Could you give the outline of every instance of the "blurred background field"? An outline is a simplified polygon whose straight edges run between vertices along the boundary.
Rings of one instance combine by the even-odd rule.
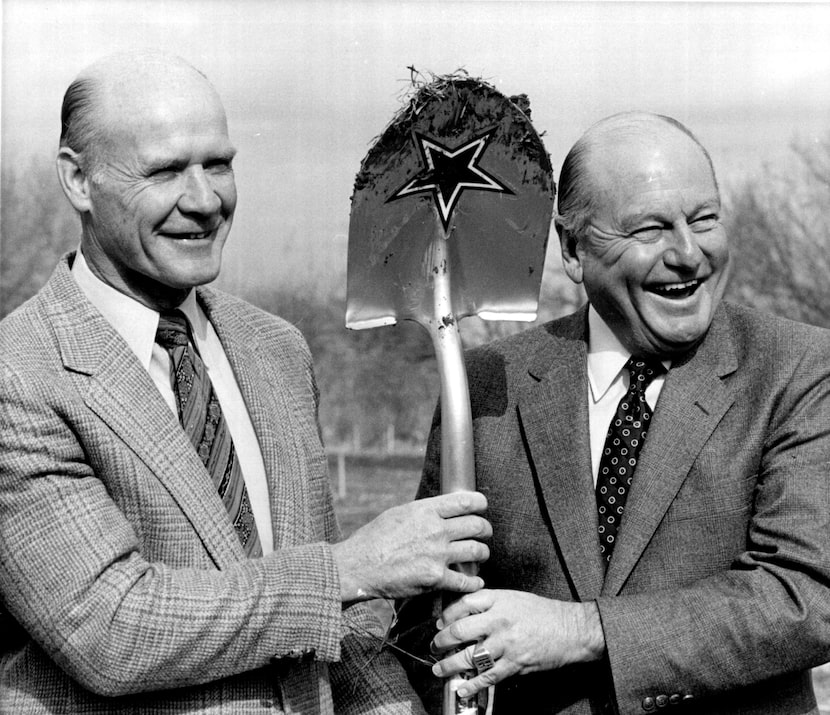
[[[421,453],[414,451],[408,454],[385,454],[381,453],[357,455],[340,453],[329,455],[329,468],[332,479],[332,490],[335,496],[335,505],[339,522],[344,535],[349,535],[360,526],[366,523],[385,510],[413,499],[417,489],[423,457]]]

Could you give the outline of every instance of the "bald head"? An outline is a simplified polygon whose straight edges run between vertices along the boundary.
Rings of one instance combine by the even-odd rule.
[[[103,282],[143,304],[157,310],[179,305],[192,288],[215,279],[219,272],[223,247],[231,227],[237,196],[232,162],[236,152],[229,138],[225,111],[217,92],[201,73],[179,57],[146,52],[113,55],[86,68],[67,91],[63,109],[63,132],[56,160],[57,175],[67,198],[82,218],[81,250],[91,270]]]
[[[590,303],[621,344],[633,355],[649,355],[664,358],[685,354],[705,337],[723,293],[728,275],[729,246],[721,220],[721,202],[709,157],[691,133],[674,120],[647,113],[615,115],[591,127],[568,155],[560,180],[560,215],[557,222],[564,268],[570,279],[583,286]]]
[[[608,179],[607,174],[616,168],[626,172],[628,165],[625,157],[648,151],[668,136],[678,134],[684,136],[698,148],[707,161],[716,185],[715,171],[709,154],[692,132],[675,119],[662,115],[644,112],[623,112],[603,119],[591,126],[575,144],[564,161],[559,179],[558,212],[556,224],[560,234],[563,230],[578,238],[583,233],[601,198],[601,192],[597,190],[597,184],[601,176]]]
[[[87,168],[96,162],[102,148],[113,139],[112,134],[125,117],[139,117],[136,113],[149,106],[158,106],[157,97],[164,96],[166,100],[177,96],[187,102],[189,88],[198,87],[199,91],[212,94],[219,103],[218,95],[202,73],[180,57],[154,51],[137,51],[114,54],[99,60],[82,71],[67,89],[62,104],[60,146],[69,148],[78,154]]]

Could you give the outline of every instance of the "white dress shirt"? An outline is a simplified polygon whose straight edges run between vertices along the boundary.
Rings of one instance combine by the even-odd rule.
[[[587,367],[589,387],[588,403],[592,472],[595,485],[597,478],[599,464],[608,430],[620,400],[628,390],[629,382],[629,373],[624,367],[631,354],[621,343],[593,307],[589,305],[588,318],[588,346]],[[646,389],[646,402],[653,411],[665,380],[665,372],[653,379]],[[668,371],[671,361],[661,361]]]
[[[232,438],[248,493],[262,548],[263,554],[273,552],[273,541],[268,490],[261,450],[236,379],[215,331],[197,302],[195,292],[191,290],[184,302],[178,307],[190,321],[194,341],[207,370]],[[93,274],[79,249],[71,270],[74,279],[87,297],[128,344],[150,375],[172,412],[178,417],[170,370],[170,360],[168,352],[154,341],[160,314],[103,282]]]

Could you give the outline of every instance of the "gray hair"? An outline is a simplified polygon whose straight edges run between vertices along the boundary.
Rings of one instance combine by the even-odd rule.
[[[70,84],[64,95],[61,110],[61,129],[59,146],[68,148],[83,156],[89,156],[89,152],[100,140],[101,129],[100,124],[95,121],[94,114],[95,105],[94,100],[95,81],[89,77],[79,77]]]

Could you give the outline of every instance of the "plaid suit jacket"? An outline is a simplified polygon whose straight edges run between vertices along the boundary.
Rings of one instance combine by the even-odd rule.
[[[407,713],[421,710],[398,665],[364,631],[378,629],[365,606],[341,610],[338,578],[327,542],[338,537],[317,421],[317,395],[308,348],[297,330],[280,319],[215,290],[200,289],[197,294],[226,351],[249,410],[265,462],[275,543],[273,555],[246,561],[229,518],[198,457],[148,375],[122,339],[83,296],[69,273],[70,253],[38,295],[0,323],[0,606],[4,611],[0,643],[0,713],[334,713]]]
[[[474,423],[477,487],[489,497],[488,517],[494,528],[490,559],[480,571],[488,587],[524,590],[554,599],[597,602],[607,643],[607,662],[515,677],[496,687],[495,713],[640,714],[661,711],[707,715],[791,715],[817,712],[808,669],[830,659],[830,331],[778,319],[725,303],[718,310],[708,334],[694,353],[673,364],[661,393],[637,468],[611,563],[606,573],[600,556],[588,434],[587,310],[471,352],[467,361]],[[427,496],[438,490],[440,433],[435,421],[419,495]],[[415,601],[401,617],[401,631],[422,622],[425,605]],[[411,680],[423,694],[432,691],[430,674],[414,669]],[[415,627],[413,638],[427,644],[431,633]]]

